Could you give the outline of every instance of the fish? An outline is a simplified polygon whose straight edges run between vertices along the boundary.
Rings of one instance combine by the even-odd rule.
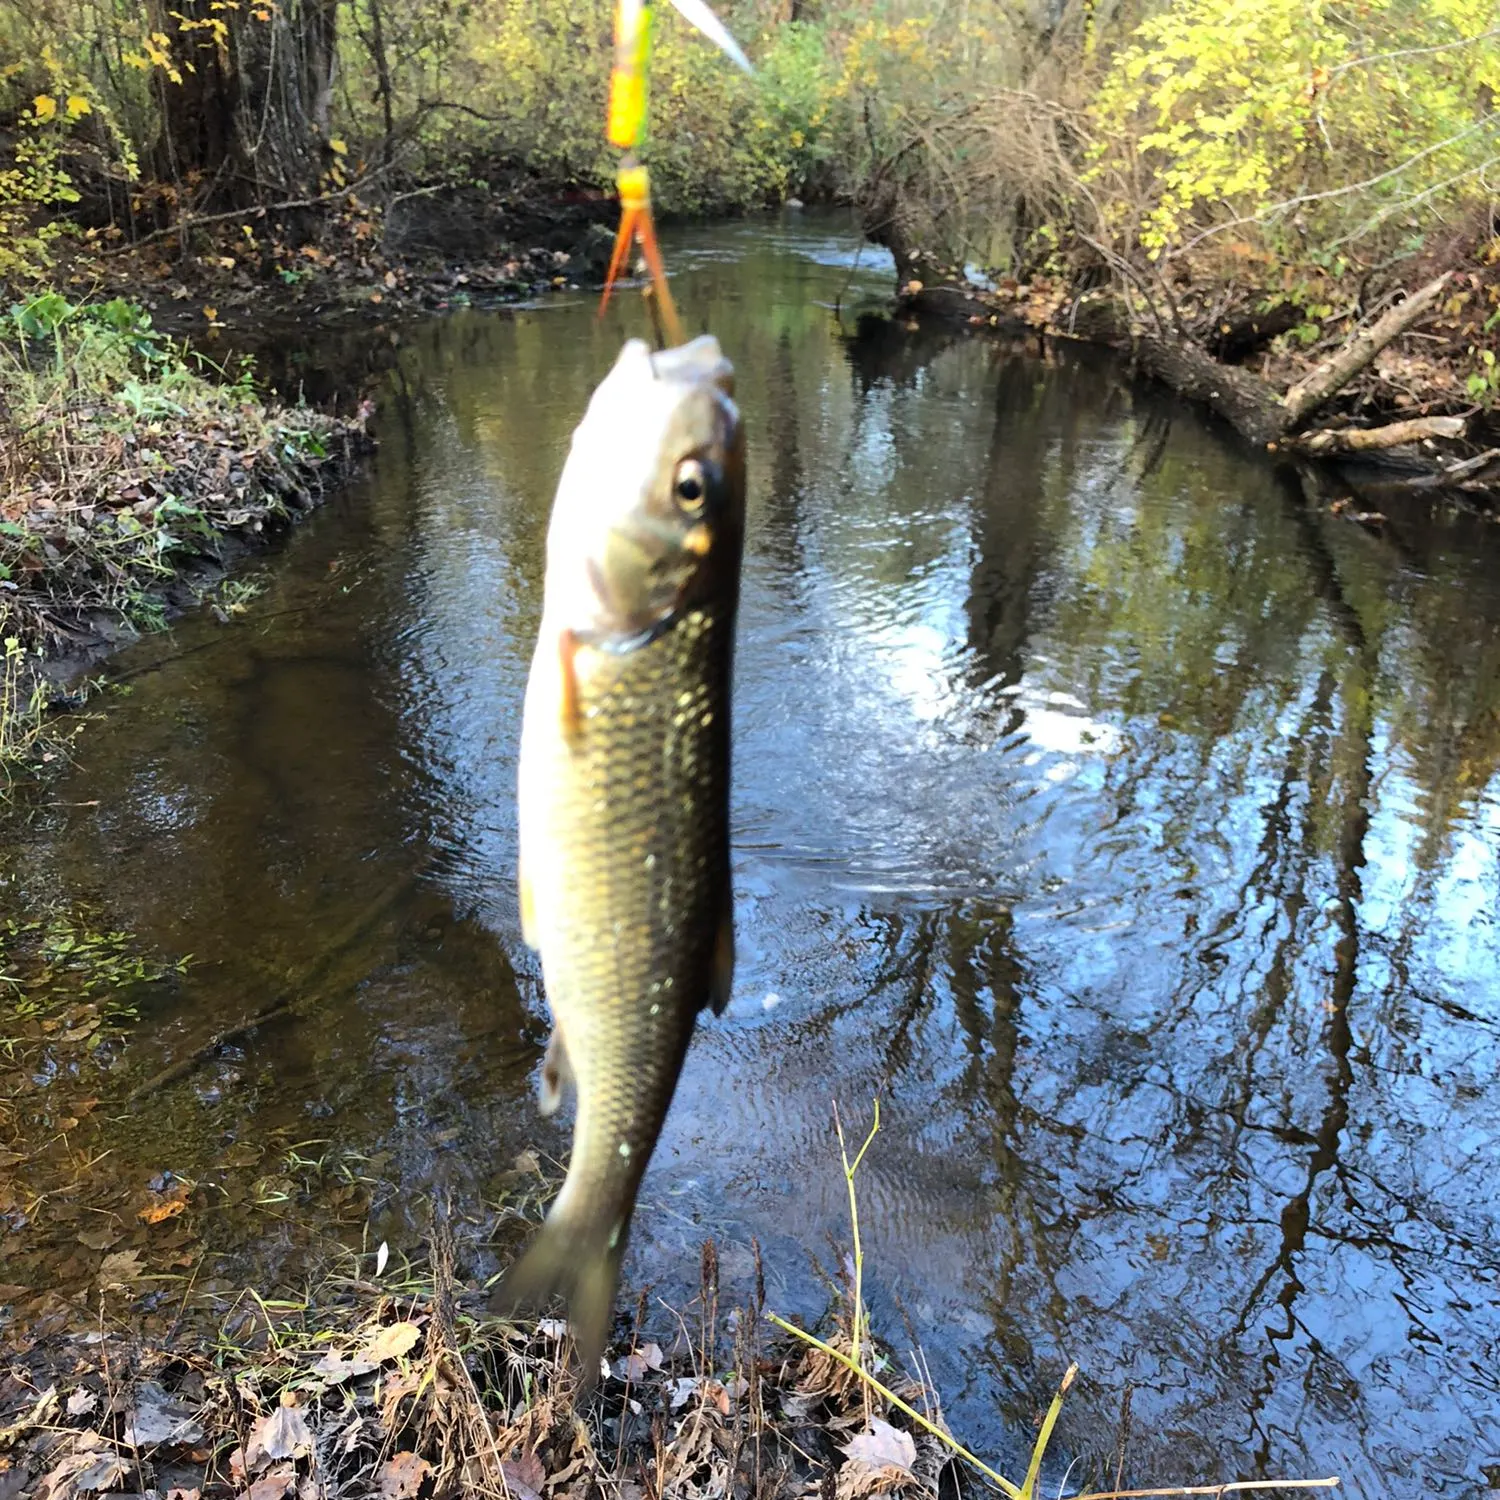
[[[699,1013],[724,1011],[733,981],[734,943],[729,816],[732,669],[745,519],[744,439],[731,364],[707,334],[663,352],[631,339],[592,396],[563,466],[549,523],[541,621],[524,699],[518,772],[519,890],[523,937],[539,953],[553,1029],[541,1070],[540,1108],[553,1113],[570,1087],[577,1099],[571,1157],[562,1187],[531,1244],[499,1281],[491,1305],[505,1314],[564,1298],[585,1382],[598,1372],[640,1183],[661,1132]]]

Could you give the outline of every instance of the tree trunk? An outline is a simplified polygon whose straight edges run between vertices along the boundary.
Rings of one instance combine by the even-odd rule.
[[[163,130],[157,157],[159,175],[176,183],[198,208],[248,206],[313,194],[329,161],[329,118],[335,62],[337,0],[282,0],[281,5],[224,7],[213,0],[183,0],[168,7],[167,0],[153,0],[153,24],[174,38],[174,58],[183,77],[179,84],[163,78],[160,84]]]

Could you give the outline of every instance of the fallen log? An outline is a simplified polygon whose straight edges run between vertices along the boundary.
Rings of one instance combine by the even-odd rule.
[[[1202,401],[1218,412],[1246,438],[1260,447],[1275,445],[1288,428],[1287,414],[1272,387],[1249,371],[1221,364],[1198,345],[1183,339],[1141,333],[1133,344],[1138,368],[1190,399]]]
[[[1451,273],[1445,272],[1390,309],[1369,327],[1359,331],[1344,344],[1338,352],[1314,368],[1306,377],[1289,388],[1282,401],[1286,414],[1286,431],[1298,427],[1315,411],[1325,404],[1367,366],[1391,342],[1409,329],[1436,301],[1448,283]]]
[[[1431,416],[1396,421],[1376,427],[1345,427],[1319,430],[1287,439],[1283,446],[1312,455],[1321,455],[1380,451],[1436,438],[1457,439],[1464,437],[1466,418],[1453,416]]]

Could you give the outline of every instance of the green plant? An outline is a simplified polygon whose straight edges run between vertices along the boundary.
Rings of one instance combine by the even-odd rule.
[[[191,955],[173,961],[152,957],[143,952],[136,936],[124,930],[93,926],[93,913],[81,908],[25,920],[11,918],[0,923],[0,970],[8,990],[6,1004],[13,1015],[23,1018],[51,1014],[84,1000],[98,1002],[101,1019],[116,1022],[134,1019],[137,1013],[134,996],[136,989],[186,972]]]
[[[219,589],[218,602],[226,616],[236,616],[244,613],[253,601],[265,591],[266,585],[263,579],[257,577],[225,579]]]
[[[1466,390],[1470,396],[1488,406],[1493,406],[1500,398],[1500,364],[1493,349],[1487,348],[1482,349],[1471,346],[1470,353],[1476,358],[1476,367],[1466,378]],[[1491,326],[1487,322],[1486,331]]]
[[[41,742],[47,698],[41,680],[32,670],[18,637],[8,635],[0,643],[0,779],[0,793],[9,788],[16,768],[30,760]]]

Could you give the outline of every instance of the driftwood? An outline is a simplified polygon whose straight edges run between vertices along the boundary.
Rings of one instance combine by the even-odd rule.
[[[1368,328],[1359,331],[1335,354],[1315,367],[1306,378],[1289,388],[1282,402],[1287,415],[1286,430],[1295,429],[1373,361],[1382,349],[1410,328],[1438,299],[1450,279],[1450,273],[1444,273],[1389,310]]]
[[[1447,489],[1477,493],[1491,493],[1500,486],[1500,448],[1492,448],[1471,458],[1440,466],[1428,472],[1381,480],[1379,488],[1403,491]]]
[[[1280,397],[1270,385],[1245,369],[1223,365],[1204,349],[1184,339],[1141,334],[1136,341],[1136,356],[1142,368],[1188,397],[1205,401],[1255,445],[1333,456],[1341,453],[1380,451],[1422,439],[1461,437],[1465,426],[1463,418],[1437,417],[1411,419],[1376,428],[1343,427],[1297,436],[1297,428],[1372,362],[1382,349],[1411,328],[1435,303],[1450,278],[1446,272],[1388,311],[1372,325],[1355,333],[1338,351]]]
[[[1290,439],[1286,445],[1308,454],[1317,455],[1379,451],[1435,438],[1460,439],[1465,434],[1466,418],[1453,416],[1431,416],[1396,421],[1376,427],[1345,427],[1319,430]]]
[[[1118,348],[1127,343],[1137,370],[1210,407],[1256,447],[1330,459],[1358,454],[1402,456],[1394,450],[1463,438],[1468,430],[1465,417],[1433,416],[1405,419],[1374,427],[1341,426],[1301,432],[1308,419],[1358,376],[1390,343],[1412,329],[1437,303],[1452,273],[1432,279],[1357,333],[1284,394],[1253,372],[1215,357],[1212,337],[1207,346],[1162,324],[1142,329],[1121,295],[1103,287],[1084,292],[1058,316],[1049,332]],[[1015,309],[990,294],[964,288],[925,287],[899,297],[901,307],[951,320],[958,311],[969,324],[992,321],[1009,330]],[[1493,453],[1446,464],[1429,451],[1420,460],[1435,471],[1425,480],[1433,486],[1488,491],[1500,483],[1500,468]],[[1239,324],[1219,324],[1218,335],[1224,339],[1269,337],[1277,326],[1279,310]]]

